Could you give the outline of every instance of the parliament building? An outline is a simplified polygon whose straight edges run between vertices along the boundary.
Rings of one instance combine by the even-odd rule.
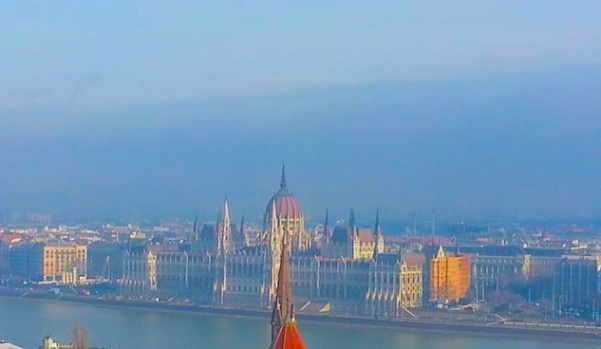
[[[424,285],[433,285],[429,280],[424,281],[424,257],[413,254],[386,253],[378,215],[373,230],[357,228],[353,209],[347,225],[330,228],[326,214],[323,236],[318,244],[305,229],[303,212],[297,198],[288,190],[285,172],[282,168],[280,188],[269,200],[264,213],[262,233],[252,247],[245,243],[243,223],[238,229],[232,224],[227,199],[224,203],[215,225],[205,226],[200,230],[196,225],[187,245],[179,246],[146,244],[128,247],[124,259],[123,277],[119,287],[124,296],[148,295],[153,297],[186,299],[208,305],[270,308],[277,296],[278,274],[283,257],[288,258],[292,285],[298,305],[309,304],[325,304],[333,311],[380,316],[402,316],[403,309],[421,307],[424,301],[435,300],[429,296],[424,299]],[[286,250],[279,248],[287,236]],[[457,276],[458,281],[466,282],[465,277]],[[431,267],[429,274],[433,275],[437,269]],[[467,290],[463,284],[459,286],[460,291]],[[460,292],[451,297],[461,296]],[[469,266],[467,280],[469,286]]]

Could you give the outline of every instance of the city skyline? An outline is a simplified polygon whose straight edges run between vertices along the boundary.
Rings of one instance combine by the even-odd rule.
[[[77,217],[191,217],[195,211],[212,213],[227,194],[237,212],[250,218],[261,214],[265,199],[277,189],[279,167],[284,160],[289,170],[290,188],[301,203],[308,219],[319,222],[326,209],[343,218],[352,206],[369,220],[378,208],[384,216],[396,219],[435,209],[443,216],[462,218],[500,216],[523,218],[598,218],[601,207],[601,102],[597,96],[601,88],[599,3],[587,1],[567,5],[560,1],[546,2],[544,12],[535,4],[463,3],[459,6],[385,2],[368,6],[332,3],[317,11],[298,5],[243,5],[196,3],[137,5],[126,3],[120,5],[91,2],[76,4],[3,3],[0,7],[0,31],[13,33],[1,45],[0,128],[4,131],[0,140],[0,211],[46,212]]]

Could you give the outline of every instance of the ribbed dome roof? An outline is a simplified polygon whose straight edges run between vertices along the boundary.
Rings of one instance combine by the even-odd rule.
[[[280,190],[273,195],[266,207],[264,219],[268,220],[271,216],[273,207],[275,206],[276,212],[276,217],[279,219],[298,219],[303,218],[303,215],[301,207],[297,199],[287,190],[286,186],[287,184],[284,169],[282,167],[282,176],[280,186]]]

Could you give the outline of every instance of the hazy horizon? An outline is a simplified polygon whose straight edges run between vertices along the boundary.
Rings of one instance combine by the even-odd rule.
[[[336,217],[346,217],[352,206],[363,221],[372,221],[377,209],[388,219],[405,219],[415,212],[437,211],[441,218],[504,216],[531,218],[601,217],[601,21],[601,3],[551,1],[535,4],[460,1],[452,6],[387,2],[367,5],[359,2],[320,4],[320,11],[299,4],[171,3],[155,2],[109,4],[92,0],[85,3],[0,3],[0,32],[9,33],[0,44],[0,211],[38,211],[79,216],[193,217],[194,212],[209,220],[227,195],[236,221],[243,214],[255,222],[278,187],[282,161],[286,164],[288,186],[301,203],[307,220],[319,221],[327,208]]]

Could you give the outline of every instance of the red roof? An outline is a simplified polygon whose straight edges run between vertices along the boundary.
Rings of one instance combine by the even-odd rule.
[[[298,329],[295,321],[287,321],[282,327],[274,344],[273,349],[306,349],[307,347]]]
[[[16,234],[0,234],[0,241],[3,241],[7,243],[16,243],[20,241],[21,241],[21,236]]]
[[[285,175],[284,168],[282,168],[282,175],[280,185],[280,190],[273,195],[269,202],[265,211],[264,220],[266,221],[271,218],[272,210],[275,205],[276,215],[278,219],[299,219],[303,218],[303,214],[299,202],[287,189],[287,183]]]
[[[403,254],[402,257],[402,261],[408,266],[421,266],[425,264],[425,256],[422,254],[409,254],[407,255]]]
[[[369,229],[360,229],[359,231],[358,238],[359,236],[359,241],[363,243],[374,243],[375,239],[374,240],[374,236],[372,233]]]
[[[286,191],[281,190],[275,194],[269,202],[266,210],[265,215],[266,219],[269,219],[274,205],[276,210],[276,215],[278,219],[299,219],[303,217],[302,210],[298,201],[293,195]]]

